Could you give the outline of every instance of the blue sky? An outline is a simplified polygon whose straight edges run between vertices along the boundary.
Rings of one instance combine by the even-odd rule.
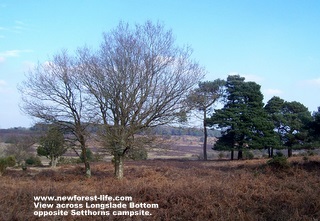
[[[163,22],[168,29],[172,29],[178,45],[189,45],[194,49],[193,57],[208,70],[205,80],[213,80],[217,78],[225,78],[230,74],[238,74],[261,85],[266,103],[274,94],[288,101],[299,101],[308,107],[310,111],[316,111],[320,103],[319,95],[320,85],[320,0],[296,0],[201,0],[197,1],[179,0],[122,0],[47,0],[43,1],[33,0],[0,0],[0,128],[7,128],[19,126],[29,127],[34,123],[32,119],[22,114],[19,108],[20,96],[17,90],[17,85],[24,80],[24,74],[38,63],[46,62],[53,55],[63,49],[67,49],[71,52],[85,44],[93,48],[97,47],[102,39],[102,33],[111,30],[121,21],[132,23],[142,23],[147,20]]]

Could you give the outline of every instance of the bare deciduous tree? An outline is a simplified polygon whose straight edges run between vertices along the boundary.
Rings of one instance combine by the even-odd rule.
[[[20,87],[23,100],[22,110],[34,117],[57,124],[69,129],[74,134],[81,146],[83,155],[86,156],[86,124],[92,122],[91,116],[98,120],[100,124],[104,126],[103,134],[105,146],[109,149],[115,160],[115,175],[118,179],[123,177],[123,160],[127,151],[137,144],[134,136],[140,131],[154,126],[173,123],[178,119],[185,108],[185,100],[188,93],[204,74],[204,69],[196,62],[191,59],[191,49],[187,47],[179,47],[175,45],[175,41],[171,31],[166,31],[162,24],[153,24],[149,21],[142,25],[137,25],[131,29],[128,24],[120,23],[118,27],[112,31],[104,34],[104,38],[99,51],[92,53],[89,49],[85,48],[79,50],[76,57],[72,58],[65,52],[54,57],[53,61],[45,65],[39,65],[34,71],[30,73],[27,80]],[[85,160],[86,173],[90,175],[90,164]]]
[[[104,34],[104,39],[98,53],[91,53],[86,49],[81,50],[80,55],[83,82],[89,92],[95,99],[95,105],[100,112],[102,122],[105,126],[104,133],[106,144],[114,157],[115,165],[115,175],[118,179],[123,177],[123,161],[125,153],[134,145],[136,133],[149,127],[172,123],[179,117],[181,112],[185,107],[184,101],[189,91],[204,76],[204,69],[199,64],[191,59],[191,50],[187,47],[177,47],[171,31],[166,31],[162,24],[153,24],[149,21],[144,24],[130,28],[128,24],[120,23],[118,27],[112,31]]]
[[[62,51],[61,53],[53,57],[53,60],[44,64],[40,64],[32,71],[27,75],[27,79],[18,87],[22,97],[22,104],[21,108],[26,114],[46,122],[55,124],[69,131],[80,145],[83,155],[86,156],[86,139],[87,135],[86,130],[86,125],[91,119],[87,113],[85,104],[86,104],[87,97],[79,80],[75,59],[68,55],[66,51]],[[84,156],[84,158],[86,176],[91,176],[91,172],[89,163]]]

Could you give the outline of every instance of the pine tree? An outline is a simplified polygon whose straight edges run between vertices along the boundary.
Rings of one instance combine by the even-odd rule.
[[[232,76],[228,76],[226,84],[227,98],[225,106],[221,109],[216,111],[208,121],[211,126],[216,125],[222,130],[222,136],[215,145],[213,149],[222,150],[230,150],[232,160],[234,150],[238,150],[238,159],[242,159],[242,150],[250,148],[255,149],[260,148],[264,148],[275,143],[275,137],[273,131],[273,125],[269,120],[268,122],[267,114],[263,108],[263,96],[260,90],[260,86],[254,82],[245,82],[245,78],[241,77],[237,74]]]
[[[51,167],[55,167],[57,163],[58,158],[65,153],[67,149],[64,144],[64,137],[60,130],[56,127],[51,127],[47,132],[45,136],[40,139],[40,145],[37,149],[37,152],[39,156],[44,156],[51,160],[50,161]]]
[[[302,148],[304,144],[306,144],[308,136],[308,132],[307,125],[312,121],[311,115],[307,107],[300,103],[296,101],[290,102],[285,101],[278,97],[274,97],[270,99],[265,107],[265,109],[269,115],[273,122],[275,131],[278,133],[282,145],[288,148],[288,157],[292,157],[292,152],[293,146]]]

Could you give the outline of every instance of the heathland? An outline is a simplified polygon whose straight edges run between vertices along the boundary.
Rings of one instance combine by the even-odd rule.
[[[29,168],[25,171],[18,169],[8,169],[0,179],[0,220],[119,220],[241,220],[320,220],[320,156],[297,156],[289,159],[290,166],[282,169],[272,167],[266,163],[268,159],[260,159],[233,161],[225,160],[215,160],[207,161],[182,159],[178,160],[163,159],[139,161],[127,161],[125,165],[125,178],[121,180],[115,179],[113,175],[113,165],[109,162],[98,162],[92,164],[92,178],[84,178],[82,164],[76,165],[64,165],[52,170],[48,167],[36,168]],[[131,196],[133,202],[159,206],[156,208],[142,208],[130,209],[131,211],[144,212],[148,211],[151,215],[147,216],[138,215],[128,216],[118,216],[111,214],[118,209],[109,209],[111,215],[98,215],[94,216],[86,215],[77,216],[70,214],[72,209],[66,209],[70,213],[65,216],[50,216],[39,218],[33,214],[36,210],[49,211],[58,209],[36,209],[34,196],[98,196],[103,195],[114,196]],[[70,200],[62,203],[85,205],[86,202]],[[78,212],[85,209],[73,209]],[[99,201],[95,204],[107,203]],[[58,204],[54,200],[50,203]]]

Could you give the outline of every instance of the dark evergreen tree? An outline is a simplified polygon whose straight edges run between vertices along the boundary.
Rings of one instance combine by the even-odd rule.
[[[67,151],[67,149],[64,144],[64,137],[61,131],[56,127],[50,127],[45,136],[40,139],[40,145],[37,149],[37,152],[39,156],[44,156],[51,160],[50,161],[51,167],[55,167],[57,163],[58,158],[62,155]]]
[[[198,111],[202,112],[203,116],[203,132],[204,136],[203,149],[203,159],[207,161],[207,139],[208,135],[207,124],[206,118],[207,120],[207,114],[209,114],[212,112],[213,106],[219,99],[223,97],[224,93],[224,89],[225,81],[220,79],[215,79],[217,80],[211,81],[199,82],[198,87],[192,91],[191,92],[188,97],[187,101],[189,106],[193,109],[197,109]]]
[[[313,113],[312,118],[312,120],[309,125],[309,136],[311,143],[312,141],[314,145],[312,146],[319,145],[320,141],[320,107],[318,107],[318,111]]]
[[[245,78],[241,77],[237,74],[232,76],[228,76],[226,84],[226,105],[221,109],[216,111],[208,121],[208,124],[212,126],[217,125],[222,131],[222,137],[217,142],[214,147],[214,149],[221,150],[230,150],[232,160],[234,150],[238,150],[238,159],[242,159],[242,151],[246,148],[264,148],[274,143],[273,124],[267,119],[267,114],[263,108],[263,96],[260,90],[260,86],[254,82],[244,82]]]
[[[307,142],[308,132],[307,125],[309,125],[311,121],[311,115],[307,108],[302,104],[295,101],[291,102],[287,102],[282,99],[278,97],[274,97],[270,99],[265,107],[265,109],[269,115],[273,122],[275,131],[278,133],[282,145],[288,148],[288,157],[292,157],[292,148],[303,148]]]

